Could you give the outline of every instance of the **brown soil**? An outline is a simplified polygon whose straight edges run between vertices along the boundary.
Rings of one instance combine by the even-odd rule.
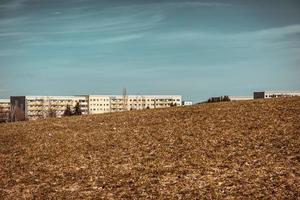
[[[0,199],[163,199],[300,199],[300,98],[284,98],[278,99],[207,104],[185,107],[84,116],[5,124],[0,124]]]

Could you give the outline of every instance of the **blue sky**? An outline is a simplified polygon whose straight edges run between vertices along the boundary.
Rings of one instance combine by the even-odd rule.
[[[85,94],[122,94],[122,88],[126,87],[130,94],[182,94],[183,98],[198,101],[204,100],[211,96],[226,95],[252,95],[253,90],[300,90],[300,0],[251,0],[169,1],[121,0],[117,1],[85,0],[0,0],[0,98],[6,98],[12,95],[62,95]]]

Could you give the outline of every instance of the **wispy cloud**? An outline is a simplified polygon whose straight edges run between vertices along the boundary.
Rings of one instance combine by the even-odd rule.
[[[224,40],[229,39],[227,40],[240,39],[261,39],[266,40],[277,39],[287,37],[294,34],[299,34],[300,32],[300,24],[294,24],[296,25],[291,25],[287,26],[271,28],[263,29],[259,30],[242,32],[234,33],[220,33],[216,32],[194,31],[177,31],[167,32],[159,34],[153,36],[154,39],[169,41],[170,40],[178,40],[176,41],[189,40],[194,41],[198,39],[203,39],[203,40],[207,39],[214,40]]]
[[[114,13],[111,17],[95,16],[95,17],[80,15],[80,18],[70,18],[66,15],[62,16],[58,15],[52,16],[47,16],[40,19],[34,16],[30,17],[26,16],[16,18],[0,19],[0,27],[4,27],[0,32],[0,40],[12,37],[19,37],[16,39],[21,39],[27,37],[44,37],[44,38],[57,36],[62,37],[66,36],[67,37],[79,35],[82,36],[82,34],[86,35],[88,34],[93,35],[97,34],[101,37],[108,35],[119,35],[116,37],[122,37],[122,42],[124,37],[132,38],[132,34],[149,30],[157,26],[165,18],[159,13],[148,11],[141,11],[137,12],[127,12],[124,14],[120,14]],[[16,24],[21,24],[25,26],[16,26]],[[128,34],[130,36],[123,36]]]
[[[127,9],[133,9],[137,10],[153,8],[160,9],[160,8],[163,9],[169,8],[167,9],[178,8],[190,7],[188,8],[195,7],[193,8],[200,7],[224,7],[233,6],[233,5],[229,3],[213,2],[205,2],[187,1],[184,1],[180,2],[167,2],[149,3],[137,4],[122,6],[116,6],[112,8],[114,9],[118,9],[122,10]]]
[[[294,24],[296,25],[292,25],[280,27],[271,28],[259,30],[247,32],[242,33],[237,35],[243,36],[247,36],[264,37],[273,38],[282,37],[294,34],[296,34],[300,33],[300,24]]]
[[[227,3],[211,2],[179,2],[175,3],[167,3],[167,5],[173,5],[179,7],[223,7],[232,6],[232,4]]]
[[[164,20],[164,16],[159,12],[148,10],[139,10],[135,12],[128,10],[124,13],[119,13],[118,9],[111,9],[114,11],[108,15],[96,14],[94,10],[89,14],[79,14],[79,17],[70,17],[67,15],[61,15],[59,14],[42,17],[41,19],[34,16],[26,16],[15,18],[11,18],[0,20],[0,27],[4,27],[5,29],[0,30],[0,41],[10,41],[11,44],[19,44],[29,46],[76,46],[83,45],[83,46],[99,44],[109,44],[126,42],[141,38],[150,30],[160,25],[160,23]],[[25,26],[16,26],[14,25],[21,22]],[[76,14],[71,16],[78,16]],[[13,24],[14,26],[9,26]]]
[[[107,44],[120,43],[127,42],[138,39],[142,38],[144,36],[141,34],[126,34],[122,35],[118,35],[106,37],[102,37],[97,39],[85,39],[77,40],[73,39],[57,40],[41,40],[30,42],[30,46],[77,46],[93,46],[101,44]]]
[[[50,12],[51,15],[41,17],[26,15],[10,18],[0,19],[0,27],[4,27],[0,32],[0,40],[12,37],[16,37],[20,40],[25,37],[38,37],[59,36],[79,34],[91,34],[95,33],[106,34],[118,34],[118,37],[127,38],[125,37],[131,38],[132,33],[143,32],[153,29],[161,23],[164,19],[163,9],[171,9],[175,7],[197,7],[220,6],[227,6],[231,5],[226,3],[200,2],[164,2],[158,3],[136,4],[125,6],[118,6],[106,8],[100,11],[80,12],[70,15],[66,14],[62,14],[62,11],[55,10]],[[7,8],[17,8],[26,4],[26,0],[14,0],[1,6]],[[85,7],[71,8],[87,11],[89,7],[83,6]],[[39,29],[35,30],[28,29],[28,27],[35,27],[39,25]],[[102,17],[102,14],[110,14],[112,17]],[[83,22],[88,20],[88,24]],[[54,28],[50,28],[52,24]],[[15,25],[20,24],[19,27]],[[123,36],[127,34],[130,36]]]
[[[20,8],[25,4],[27,0],[13,0],[9,1],[5,2],[7,3],[1,4],[0,5],[0,9],[14,10]]]

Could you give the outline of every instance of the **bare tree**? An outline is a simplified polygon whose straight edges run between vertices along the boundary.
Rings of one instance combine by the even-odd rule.
[[[49,97],[48,102],[47,118],[48,117],[53,118],[57,117],[57,110],[55,106],[56,106],[54,102],[54,106],[52,103],[51,99]]]
[[[128,100],[127,89],[125,88],[123,88],[123,95],[122,102],[123,100],[122,104],[122,108],[124,112],[125,111],[129,109],[127,108],[128,106]]]

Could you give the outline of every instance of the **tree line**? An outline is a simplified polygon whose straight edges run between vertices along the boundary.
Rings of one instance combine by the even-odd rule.
[[[221,102],[225,102],[230,101],[230,98],[227,96],[221,96],[219,97],[212,97],[207,100],[207,103]]]

